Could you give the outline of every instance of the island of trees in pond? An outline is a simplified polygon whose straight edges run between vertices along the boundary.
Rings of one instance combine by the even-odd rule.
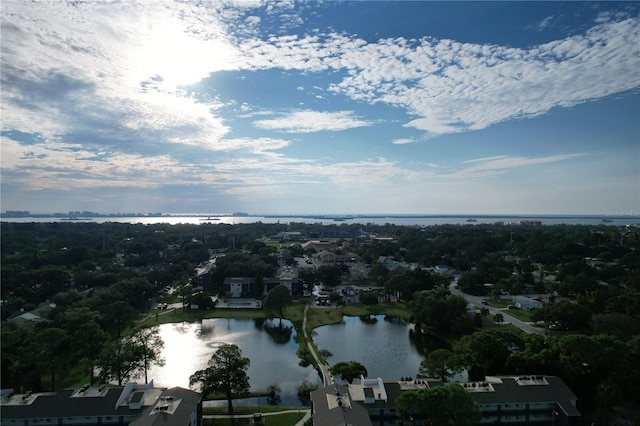
[[[1,246],[2,388],[49,390],[97,381],[122,383],[135,378],[144,379],[150,364],[161,364],[162,341],[154,328],[137,328],[140,318],[154,316],[164,300],[216,310],[210,296],[223,294],[224,277],[250,277],[253,283],[249,296],[264,299],[267,278],[274,276],[281,265],[299,265],[299,277],[306,283],[326,286],[330,304],[357,303],[368,305],[370,313],[393,304],[406,309],[418,333],[431,333],[447,339],[451,346],[426,353],[417,375],[447,379],[464,368],[472,378],[490,374],[548,374],[560,376],[578,394],[580,411],[594,421],[606,424],[619,407],[637,407],[640,390],[640,227],[562,225],[546,226],[504,225],[445,225],[424,227],[384,225],[259,224],[142,225],[117,223],[1,223]],[[539,308],[517,313],[545,330],[544,334],[526,334],[502,325],[503,313],[490,317],[486,308],[470,316],[464,299],[448,290],[453,278],[462,292],[483,297],[488,305],[512,304],[511,295],[525,295],[545,301]],[[265,309],[281,319],[291,299],[279,289],[265,299]],[[215,256],[216,262],[199,291],[194,290],[198,266]],[[332,248],[329,260],[318,255],[318,245],[306,241],[322,241]],[[347,379],[351,378],[364,365],[339,366]],[[346,284],[360,290],[356,299],[347,291],[331,291]],[[193,383],[207,383],[205,372],[194,372]]]

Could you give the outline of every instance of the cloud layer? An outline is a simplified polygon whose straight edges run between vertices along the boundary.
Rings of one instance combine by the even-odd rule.
[[[589,156],[580,150],[521,155],[502,153],[497,157],[466,161],[467,155],[447,161],[427,155],[406,163],[390,151],[385,153],[365,150],[384,125],[395,130],[385,143],[402,153],[435,139],[482,130],[507,121],[529,119],[561,109],[635,90],[640,86],[640,17],[622,12],[600,14],[587,31],[526,48],[438,39],[431,36],[382,38],[372,41],[351,33],[325,28],[304,28],[305,12],[331,6],[309,3],[248,1],[244,2],[124,2],[38,3],[6,2],[1,9],[2,159],[3,185],[28,191],[116,187],[160,188],[166,184],[202,186],[220,195],[239,195],[254,200],[296,193],[303,186],[323,185],[338,189],[357,188],[364,194],[401,191],[409,184],[422,191],[468,179],[483,179],[528,167],[566,163]],[[340,139],[349,157],[327,151],[316,139],[347,138],[348,131],[361,131],[354,139]],[[286,75],[279,87],[257,86],[258,78],[273,71]],[[549,15],[531,31],[547,31],[555,20]],[[288,103],[278,97],[282,91],[300,97]],[[245,95],[236,98],[223,81]]]

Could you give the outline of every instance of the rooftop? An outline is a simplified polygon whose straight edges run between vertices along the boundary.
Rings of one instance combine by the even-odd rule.
[[[152,382],[148,384],[129,383],[123,387],[92,387],[86,385],[79,388],[65,389],[57,392],[16,394],[11,391],[3,392],[0,402],[2,423],[12,421],[11,423],[40,419],[100,417],[125,417],[130,421],[136,419],[133,424],[140,426],[160,424],[165,425],[183,425],[198,404],[202,398],[199,393],[180,388],[154,388]],[[140,421],[146,414],[155,413],[155,407],[167,405],[167,410],[162,410],[164,415],[176,415],[171,422],[165,420],[160,423]]]
[[[475,401],[481,405],[500,403],[543,403],[556,402],[565,413],[570,416],[581,416],[576,407],[576,396],[558,376],[513,376],[487,377],[485,382],[480,382],[481,385],[485,383],[488,386],[477,386],[465,386]]]

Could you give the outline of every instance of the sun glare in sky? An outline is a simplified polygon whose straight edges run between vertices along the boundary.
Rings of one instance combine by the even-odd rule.
[[[608,211],[640,213],[640,2],[426,2],[380,1],[340,2],[243,0],[231,2],[3,2],[1,13],[1,210],[128,212],[247,212],[268,214],[365,213],[466,214],[603,214]]]

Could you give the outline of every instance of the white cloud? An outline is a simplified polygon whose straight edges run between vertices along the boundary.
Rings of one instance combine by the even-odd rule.
[[[399,138],[401,139],[396,139],[392,141],[392,144],[400,145],[414,143],[415,141],[415,139],[411,138]]]
[[[269,69],[276,68],[309,72],[343,70],[348,74],[326,88],[357,101],[384,103],[403,108],[414,118],[404,125],[435,134],[453,133],[483,128],[508,119],[541,115],[555,107],[565,107],[638,87],[640,83],[640,18],[610,14],[601,16],[598,24],[586,33],[527,49],[439,40],[427,37],[418,40],[382,39],[375,43],[342,34],[327,34],[272,36],[262,39],[236,33],[234,24],[251,8],[264,7],[272,11],[291,10],[291,6],[259,2],[241,2],[229,7],[212,3],[201,5],[187,3],[154,5],[143,3],[82,3],[78,8],[56,3],[34,6],[12,2],[4,5],[2,12],[3,102],[11,106],[3,115],[3,126],[52,136],[64,133],[72,127],[63,107],[51,102],[40,104],[45,113],[34,111],[23,82],[40,82],[45,88],[53,73],[69,76],[86,85],[82,92],[74,92],[79,105],[91,98],[109,102],[108,108],[141,123],[168,123],[195,128],[197,136],[175,139],[192,143],[206,133],[214,141],[224,136],[228,130],[218,116],[198,113],[190,125],[177,107],[173,111],[182,121],[158,119],[145,104],[157,105],[158,94],[165,94],[165,110],[170,111],[172,105],[185,105],[185,99],[178,89],[178,84],[193,82],[218,71]],[[280,118],[255,122],[258,127],[301,133],[366,126],[371,123],[347,113],[325,113],[301,111]],[[320,121],[306,125],[290,121],[296,117]],[[251,14],[248,25],[258,26],[260,19]],[[201,107],[194,102],[188,109]]]
[[[640,18],[603,13],[594,27],[585,33],[526,49],[458,42],[454,40],[388,38],[370,43],[356,36],[311,30],[307,35],[267,35],[258,33],[273,19],[282,29],[302,24],[295,10],[314,6],[266,1],[230,1],[197,3],[98,2],[62,3],[4,2],[1,11],[2,128],[38,136],[37,142],[22,145],[6,137],[2,139],[3,188],[6,182],[28,189],[129,187],[142,188],[158,187],[166,183],[202,185],[259,197],[275,196],[298,185],[317,185],[330,195],[337,189],[357,189],[364,199],[382,193],[391,198],[379,202],[386,205],[411,191],[420,193],[431,185],[502,173],[519,168],[571,160],[581,154],[552,155],[544,157],[499,156],[467,160],[452,173],[450,167],[428,163],[418,172],[390,159],[353,157],[353,161],[343,163],[292,157],[288,139],[246,136],[242,125],[250,118],[256,128],[291,133],[333,132],[375,125],[376,121],[355,110],[354,104],[385,104],[406,112],[405,125],[433,134],[455,133],[488,127],[503,120],[541,115],[555,107],[566,107],[640,86]],[[184,91],[184,85],[212,76],[206,83],[215,86],[217,73],[243,71],[242,84],[249,84],[263,70],[291,70],[291,89],[312,108],[282,113],[256,99],[218,99]],[[334,112],[324,105],[327,91],[346,104]],[[415,142],[414,137],[391,140],[396,145]],[[256,15],[266,10],[273,15],[262,19]],[[314,77],[300,83],[299,74]],[[235,107],[235,116],[222,115]]]
[[[484,157],[480,158],[462,161],[463,164],[470,163],[484,162],[482,163],[508,158],[508,156],[503,155],[501,156]]]
[[[340,131],[348,129],[367,126],[372,124],[355,116],[353,112],[349,111],[325,112],[305,110],[303,111],[296,111],[286,114],[279,118],[258,120],[253,123],[255,127],[271,130],[277,130],[292,133],[306,133],[324,131]]]
[[[405,108],[418,118],[410,121],[405,125],[436,134],[453,133],[484,128],[504,120],[541,115],[556,107],[566,107],[638,87],[640,83],[640,42],[640,17],[617,22],[608,22],[595,26],[585,34],[541,45],[528,50],[492,45],[481,45],[425,38],[413,43],[403,39],[381,41],[375,45],[369,44],[342,53],[343,62],[352,64],[350,74],[340,82],[332,85],[330,89],[359,101],[382,102]]]
[[[249,40],[242,43],[246,66],[252,69],[282,68],[310,72],[346,70],[348,75],[327,88],[357,101],[388,104],[406,109],[408,113],[416,117],[405,125],[436,134],[453,133],[484,128],[507,119],[538,116],[555,107],[566,107],[638,87],[640,83],[640,74],[636,72],[640,65],[640,18],[634,17],[618,21],[604,20],[583,34],[524,49],[495,45],[481,45],[427,37],[417,40],[397,39],[382,39],[372,44],[358,38],[335,34],[271,37],[266,40]]]
[[[37,190],[56,190],[63,189],[67,191],[82,188],[93,188],[118,187],[122,188],[147,187],[155,187],[166,180],[181,181],[189,171],[167,155],[149,156],[131,155],[114,152],[81,149],[64,143],[52,143],[32,145],[27,148],[10,139],[2,137],[2,167],[4,176],[11,175],[13,183],[19,182],[24,191]]]
[[[471,163],[473,165],[445,175],[442,177],[461,179],[469,179],[478,178],[502,174],[511,169],[512,169],[571,160],[584,156],[584,153],[573,153],[571,154],[562,154],[539,157],[528,157],[498,156],[481,158],[464,161],[463,164]]]
[[[544,30],[552,24],[554,20],[554,18],[553,16],[549,16],[540,21],[536,27],[538,31],[542,31]]]
[[[260,138],[256,139],[242,138],[237,139],[226,139],[219,141],[216,145],[216,150],[230,151],[235,150],[243,150],[255,153],[264,153],[267,151],[279,150],[288,146],[290,142],[282,139]]]

